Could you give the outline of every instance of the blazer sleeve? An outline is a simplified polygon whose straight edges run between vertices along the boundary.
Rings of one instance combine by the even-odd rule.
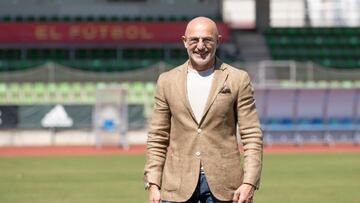
[[[164,88],[167,86],[164,84],[166,81],[163,74],[159,77],[157,84],[155,92],[155,101],[154,108],[149,128],[148,136],[147,141],[147,158],[144,171],[144,181],[155,184],[161,187],[161,182],[163,167],[165,162],[167,147],[169,143],[170,123],[171,113],[165,95]]]
[[[262,137],[262,132],[260,128],[259,118],[258,117],[255,104],[255,100],[253,96],[253,89],[251,85],[249,75],[245,73],[241,82],[238,94],[237,113],[238,126],[241,139],[244,149],[244,176],[243,183],[247,183],[253,185],[257,188],[259,187],[262,167],[263,146]]]

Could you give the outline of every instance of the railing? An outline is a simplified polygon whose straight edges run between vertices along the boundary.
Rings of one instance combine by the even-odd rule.
[[[318,65],[312,62],[281,61],[262,61],[256,65],[258,66],[250,67],[257,70],[251,70],[252,73],[254,73],[252,77],[256,85],[264,87],[265,86],[274,86],[283,84],[297,86],[306,85],[308,84],[316,86],[318,84],[323,87],[324,86],[331,86],[335,84],[340,84],[334,86],[341,86],[342,83],[346,83],[347,85],[352,84],[356,86],[359,85],[360,73],[360,69],[343,70],[339,69],[325,68]]]

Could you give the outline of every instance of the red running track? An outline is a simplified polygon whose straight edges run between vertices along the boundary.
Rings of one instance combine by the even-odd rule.
[[[96,155],[119,154],[144,154],[146,149],[146,145],[141,145],[137,146],[132,146],[128,149],[124,149],[120,147],[106,147],[99,149],[95,147],[91,146],[52,146],[30,147],[0,147],[0,156],[31,156],[38,155],[36,156],[51,155]],[[264,148],[264,152],[267,153],[333,153],[356,152],[360,152],[360,145],[348,144],[338,144],[330,146],[321,144],[309,144],[300,146],[280,144],[276,144],[278,145],[266,146]]]

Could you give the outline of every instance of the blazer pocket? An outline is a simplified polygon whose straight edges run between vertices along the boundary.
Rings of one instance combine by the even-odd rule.
[[[232,97],[231,93],[218,93],[217,98],[218,99],[232,99]]]
[[[162,184],[162,189],[163,189],[167,191],[173,191],[178,189],[180,185],[181,179],[181,169],[180,158],[171,154],[167,156],[164,167],[163,171]]]

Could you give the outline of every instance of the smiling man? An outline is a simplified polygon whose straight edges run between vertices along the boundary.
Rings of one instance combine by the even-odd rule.
[[[182,38],[184,45],[188,52],[189,60],[182,65],[160,75],[157,84],[155,96],[155,104],[147,140],[147,158],[144,175],[146,187],[149,191],[149,203],[174,203],[178,202],[195,203],[231,202],[238,203],[252,203],[254,192],[259,186],[262,163],[262,134],[256,109],[249,77],[247,73],[222,62],[215,54],[221,39],[215,23],[211,19],[204,17],[197,17],[190,21]],[[244,163],[241,164],[236,133],[236,124],[238,127],[242,143],[244,147]]]

